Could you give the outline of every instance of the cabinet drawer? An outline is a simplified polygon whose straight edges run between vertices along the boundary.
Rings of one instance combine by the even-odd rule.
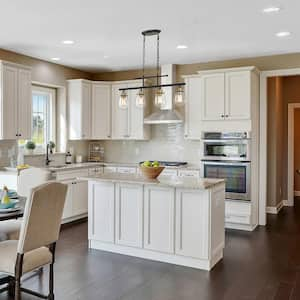
[[[56,175],[56,179],[60,181],[61,180],[74,179],[80,177],[88,176],[89,174],[89,173],[88,169],[81,169],[83,170],[75,171],[69,171],[57,172]]]
[[[225,220],[226,222],[244,224],[250,224],[251,222],[251,203],[247,203],[230,201],[226,201],[225,204]]]
[[[136,168],[134,167],[118,167],[117,170],[118,173],[131,174],[135,174],[136,172]]]
[[[178,176],[183,177],[194,177],[199,178],[200,176],[200,171],[198,170],[178,170]]]
[[[117,167],[115,167],[105,166],[104,169],[104,174],[112,173],[116,173],[117,171]]]
[[[170,176],[177,176],[177,170],[175,169],[169,169],[165,168],[162,172],[161,175]]]
[[[103,167],[97,167],[95,168],[90,168],[88,172],[90,174],[88,175],[93,175],[102,174],[103,172]]]

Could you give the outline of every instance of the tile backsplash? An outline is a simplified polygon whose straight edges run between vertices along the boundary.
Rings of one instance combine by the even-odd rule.
[[[170,125],[152,125],[151,128],[152,133],[151,140],[147,141],[104,141],[105,157],[105,162],[132,162],[134,163],[145,160],[156,160],[179,161],[186,161],[195,164],[199,164],[200,160],[200,142],[198,141],[184,140],[184,131],[183,124]]]

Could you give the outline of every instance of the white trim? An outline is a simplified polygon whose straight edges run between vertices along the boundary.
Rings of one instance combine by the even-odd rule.
[[[265,71],[261,72],[260,77],[260,160],[260,173],[259,200],[259,225],[266,225],[266,213],[267,191],[267,78],[274,76],[279,76],[300,75],[300,68],[295,68],[293,69],[285,69],[279,70]]]
[[[138,248],[116,244],[108,243],[103,242],[95,240],[89,240],[89,248],[105,251],[131,256],[158,261],[184,266],[200,269],[206,270],[208,271],[212,269],[215,264],[223,258],[223,253],[224,245],[223,243],[218,246],[214,255],[214,256],[207,259],[202,258],[204,259],[183,256],[172,253],[168,253],[158,252],[142,248]]]
[[[287,206],[288,208],[289,204],[288,200],[282,200],[283,202],[283,206]]]
[[[300,195],[300,191],[294,191],[294,196],[299,197]]]
[[[294,206],[294,153],[294,112],[296,108],[300,108],[300,103],[289,103],[288,106],[288,171],[287,186],[287,190],[289,206]]]
[[[269,214],[278,214],[283,207],[284,206],[284,202],[283,200],[276,205],[278,206],[270,206],[266,207],[266,212]]]

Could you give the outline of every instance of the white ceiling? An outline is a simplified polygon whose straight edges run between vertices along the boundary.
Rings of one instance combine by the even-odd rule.
[[[294,52],[300,52],[300,23],[299,19],[300,5],[300,0],[163,0],[111,0],[107,1],[96,0],[1,0],[0,5],[1,14],[0,23],[0,48],[8,49],[17,52],[50,61],[52,57],[61,57],[60,64],[90,71],[134,69],[141,67],[142,41],[141,31],[146,29],[157,28],[161,29],[161,62],[178,64],[211,61],[223,59],[246,57]],[[154,62],[154,39],[149,37],[147,58],[149,65]],[[271,5],[280,5],[283,9],[278,13],[268,15],[261,13],[262,9]],[[279,31],[292,31],[292,36],[284,38],[279,38],[274,35]],[[61,40],[75,40],[75,45],[62,45]],[[189,49],[181,50],[175,49],[178,44],[186,44]]]

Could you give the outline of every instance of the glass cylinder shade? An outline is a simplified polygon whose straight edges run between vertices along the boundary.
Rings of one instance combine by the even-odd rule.
[[[155,97],[154,102],[155,106],[161,108],[165,103],[165,95],[162,89],[160,88],[158,89],[157,89],[155,93]]]
[[[145,95],[143,89],[140,89],[138,93],[137,92],[136,101],[136,106],[139,107],[143,107],[145,104]]]
[[[184,100],[184,89],[182,87],[178,87],[175,93],[175,100],[174,98],[175,105],[179,106],[183,106],[185,101]]]
[[[127,109],[128,107],[128,96],[126,92],[126,91],[123,90],[120,95],[119,102],[119,107],[122,109]]]

